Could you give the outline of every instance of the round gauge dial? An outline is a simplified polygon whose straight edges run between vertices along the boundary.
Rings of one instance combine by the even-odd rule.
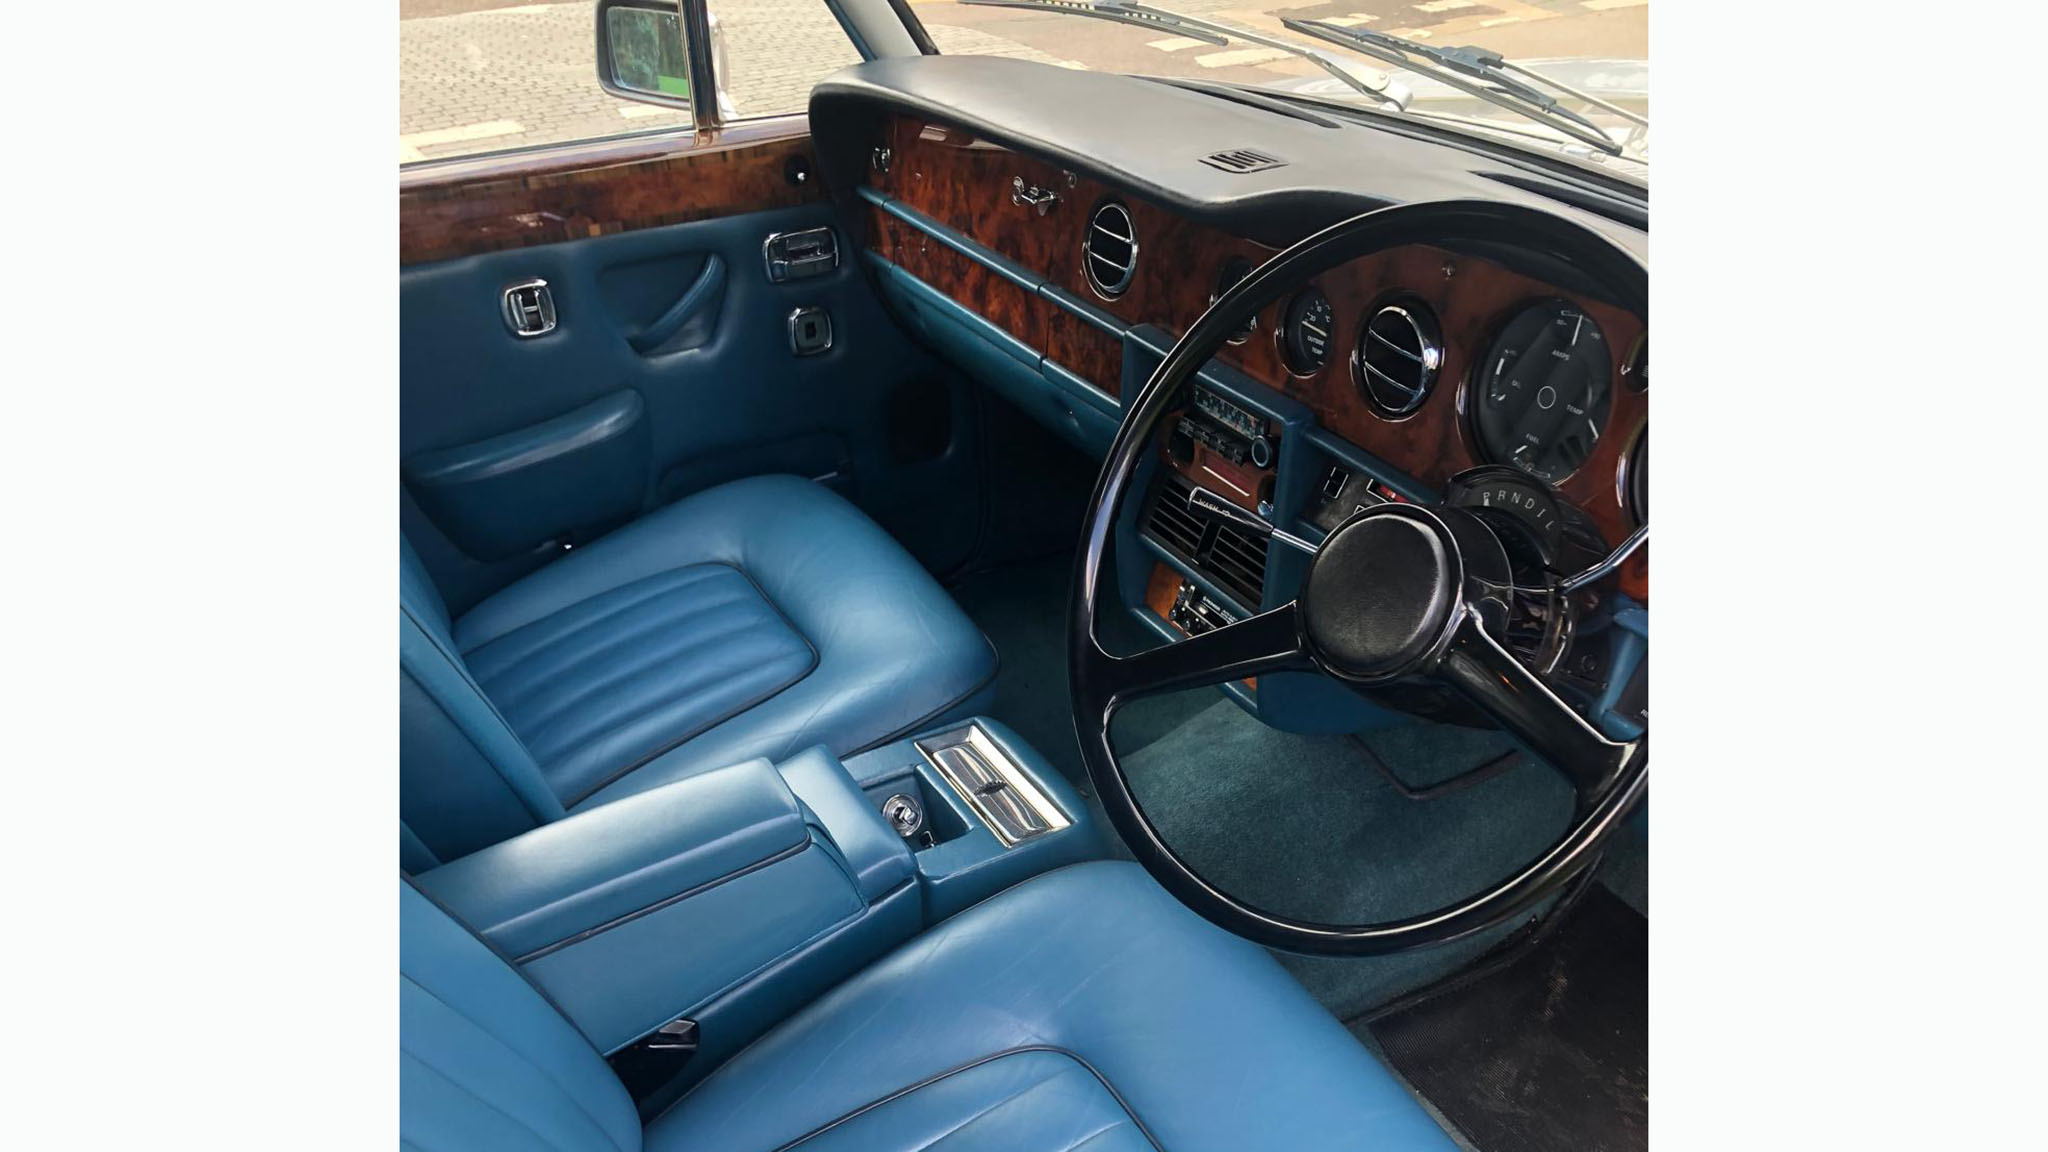
[[[1611,357],[1606,337],[1592,319],[1566,300],[1553,300],[1530,306],[1515,315],[1502,330],[1479,367],[1476,379],[1475,420],[1478,437],[1489,458],[1521,468],[1542,480],[1556,482],[1573,473],[1591,453],[1608,418],[1612,383]]]
[[[1306,376],[1320,371],[1327,362],[1335,323],[1334,308],[1325,294],[1312,286],[1295,296],[1287,307],[1282,330],[1282,350],[1288,369],[1297,375]]]

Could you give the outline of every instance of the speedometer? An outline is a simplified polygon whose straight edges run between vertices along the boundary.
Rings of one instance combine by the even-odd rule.
[[[1594,321],[1569,301],[1553,300],[1529,306],[1508,320],[1476,375],[1475,424],[1480,443],[1491,459],[1518,467],[1546,481],[1556,482],[1573,473],[1590,455],[1607,421],[1611,397],[1611,357],[1606,338]]]

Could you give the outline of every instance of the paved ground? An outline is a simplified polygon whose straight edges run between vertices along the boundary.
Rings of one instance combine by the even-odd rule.
[[[501,0],[400,0],[400,162],[405,162],[682,125],[688,120],[681,112],[610,98],[595,83],[593,0],[546,4],[511,4]],[[1516,58],[1564,55],[1647,59],[1647,0],[1343,0],[1306,4],[1251,0],[1164,0],[1160,7],[1257,31],[1280,33],[1280,16],[1298,16],[1387,31],[1440,44],[1479,43]],[[1271,50],[1238,43],[1220,47],[1163,32],[1051,14],[965,6],[946,0],[912,0],[941,51],[951,54],[1007,55],[1066,65],[1255,83],[1322,75],[1313,66]],[[730,73],[724,91],[727,118],[774,115],[803,109],[812,83],[858,57],[821,0],[712,0]]]

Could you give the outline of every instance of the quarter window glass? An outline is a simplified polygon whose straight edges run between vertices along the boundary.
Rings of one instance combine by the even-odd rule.
[[[400,164],[690,127],[690,112],[606,95],[598,83],[595,56],[595,0],[535,4],[492,0],[400,0],[400,97],[399,158]],[[823,0],[720,0],[711,4],[721,117],[730,121],[805,111],[810,88],[822,77],[861,58]]]

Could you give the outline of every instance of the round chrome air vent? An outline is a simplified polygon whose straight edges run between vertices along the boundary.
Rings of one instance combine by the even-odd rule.
[[[1354,357],[1358,385],[1381,413],[1397,417],[1415,412],[1426,399],[1443,363],[1442,342],[1435,318],[1419,301],[1399,300],[1383,305],[1366,320]]]
[[[1090,284],[1102,297],[1111,298],[1119,296],[1128,288],[1134,276],[1139,248],[1132,216],[1125,206],[1114,200],[1105,200],[1092,214],[1083,247],[1085,271]]]

